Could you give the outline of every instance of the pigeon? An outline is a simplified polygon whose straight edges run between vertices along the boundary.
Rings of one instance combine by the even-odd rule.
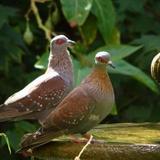
[[[73,69],[71,57],[68,50],[66,49],[71,45],[69,44],[76,43],[65,36],[63,35],[59,35],[54,37],[51,41],[50,46],[50,53],[48,62],[48,66],[44,74],[40,76],[34,80],[24,88],[18,92],[14,94],[5,101],[4,104],[0,105],[0,122],[8,121],[12,121],[28,119],[36,120],[41,124],[46,117],[50,112],[56,108],[56,107],[61,101],[69,92],[72,88],[73,84]]]
[[[82,81],[80,85],[73,89],[60,103],[46,118],[41,128],[39,128],[36,132],[27,134],[23,136],[21,141],[20,148],[19,152],[23,151],[27,151],[29,149],[33,149],[37,147],[45,144],[49,142],[53,139],[60,136],[65,135],[71,135],[78,134],[85,135],[89,130],[93,128],[101,122],[111,111],[115,103],[115,99],[114,92],[109,76],[106,71],[107,64],[114,67],[110,57],[109,53],[104,51],[100,51],[95,56],[95,64],[90,74]]]

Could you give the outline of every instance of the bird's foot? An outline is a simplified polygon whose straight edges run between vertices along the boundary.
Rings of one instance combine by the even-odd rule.
[[[79,138],[74,135],[70,135],[69,137],[70,137],[71,142],[79,144],[84,143],[86,143],[86,140],[79,139]]]
[[[92,135],[88,133],[86,133],[81,136],[83,137],[88,140],[89,140]],[[94,140],[93,138],[92,141]]]
[[[32,155],[32,150],[28,149],[30,150],[19,152],[19,154],[20,154],[24,157],[31,157]]]

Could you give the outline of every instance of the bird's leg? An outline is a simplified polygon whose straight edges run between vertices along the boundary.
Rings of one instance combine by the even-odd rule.
[[[91,134],[87,133],[83,134],[82,133],[82,137],[86,139],[83,140],[78,138],[76,135],[70,134],[69,137],[70,138],[72,142],[77,143],[86,143],[90,138]],[[92,142],[94,140],[93,138]]]
[[[27,157],[31,157],[32,155],[32,150],[29,149],[29,150],[21,152],[20,151],[20,155],[21,155],[26,158]]]
[[[91,134],[87,133],[86,133],[82,135],[83,137],[89,140],[91,136]]]
[[[82,155],[84,151],[87,147],[90,143],[91,145],[91,142],[93,138],[93,136],[91,134],[90,137],[85,145],[79,153],[78,156],[75,157],[74,160],[80,160],[80,156]],[[88,136],[87,135],[87,137],[88,137]]]
[[[77,143],[82,143],[85,142],[79,139],[79,138],[74,135],[69,135],[70,138],[72,142]]]

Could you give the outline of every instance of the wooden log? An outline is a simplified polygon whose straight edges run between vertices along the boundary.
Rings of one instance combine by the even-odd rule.
[[[95,137],[96,141],[89,145],[82,155],[80,160],[160,160],[160,123],[150,123],[132,124],[125,123],[121,124],[111,124],[101,125],[97,127],[89,132]],[[34,157],[47,160],[47,159],[52,160],[56,160],[58,159],[63,160],[67,160],[74,159],[78,154],[84,145],[84,139],[81,139],[81,143],[76,143],[71,141],[66,137],[61,137],[58,139],[54,140],[51,142],[38,148],[34,149],[32,153]]]

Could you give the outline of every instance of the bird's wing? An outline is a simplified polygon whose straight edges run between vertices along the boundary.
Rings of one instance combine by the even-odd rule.
[[[30,114],[35,112],[39,112],[46,109],[51,107],[55,107],[60,101],[63,97],[65,93],[66,89],[66,85],[64,80],[55,72],[52,73],[54,74],[49,74],[47,75],[45,74],[39,77],[32,82],[23,89],[10,97],[5,101],[4,105],[0,107],[0,121],[2,121],[6,119],[23,116],[27,114]],[[34,120],[34,115],[33,118]]]
[[[43,124],[43,128],[40,128],[40,130],[32,134],[27,135],[22,138],[21,145],[21,150],[26,150],[30,148],[34,148],[49,142],[52,139],[58,136],[72,132],[75,127],[81,124],[81,123],[85,118],[89,116],[92,111],[95,107],[95,102],[93,98],[88,95],[86,91],[83,88],[79,87],[70,92],[58,106],[55,110],[50,113]]]
[[[69,130],[74,128],[74,127],[79,125],[85,119],[86,119],[95,107],[96,106],[96,102],[94,98],[88,93],[86,88],[84,87],[86,86],[79,86],[67,95],[64,99],[58,106],[55,110],[56,111],[51,112],[49,115],[46,119],[43,125],[45,129],[46,128],[53,128],[62,130],[69,129]]]

